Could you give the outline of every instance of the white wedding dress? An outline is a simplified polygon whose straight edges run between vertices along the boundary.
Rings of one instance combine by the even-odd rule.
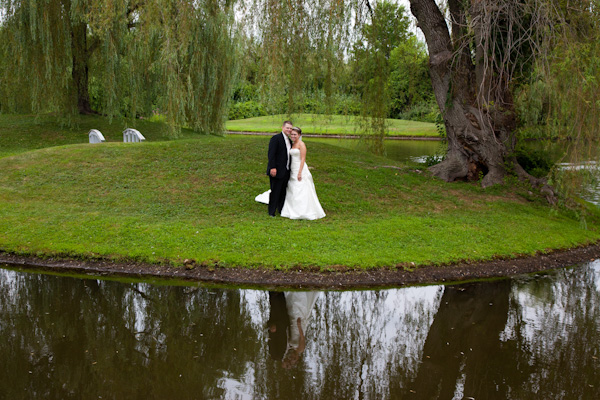
[[[305,335],[307,330],[313,308],[321,292],[314,291],[306,292],[284,292],[289,319],[288,349],[297,349],[300,341],[300,335],[296,319],[301,318],[301,325],[303,334]]]
[[[291,172],[286,191],[285,202],[280,216],[292,219],[300,219],[313,220],[322,218],[326,215],[318,199],[312,176],[305,161],[302,173],[302,180],[298,182],[298,174],[301,162],[299,149],[290,149],[291,163],[290,168]]]
[[[297,178],[300,165],[300,149],[290,149],[291,162],[291,166],[290,178],[287,186],[284,206],[281,212],[281,216],[293,219],[300,219],[313,220],[322,218],[326,215],[318,199],[315,188],[312,176],[305,161],[302,173],[302,180],[299,182]],[[255,197],[255,201],[268,204],[270,191],[269,190]]]

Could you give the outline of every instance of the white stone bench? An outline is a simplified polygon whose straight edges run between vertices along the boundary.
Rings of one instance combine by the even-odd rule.
[[[128,128],[123,131],[123,141],[126,142],[140,142],[145,141],[145,137],[138,131],[134,129],[130,128]]]
[[[89,143],[100,143],[105,142],[105,138],[104,137],[100,131],[95,129],[91,129],[88,134],[89,138]]]

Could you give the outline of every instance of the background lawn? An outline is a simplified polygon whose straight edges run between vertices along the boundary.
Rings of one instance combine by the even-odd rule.
[[[299,126],[304,133],[312,134],[335,135],[364,135],[361,131],[361,125],[363,122],[360,117],[313,114],[296,114],[291,116],[277,115],[251,118],[240,120],[231,120],[226,122],[226,129],[230,131],[265,132],[280,132],[283,121],[290,119],[295,126]],[[387,119],[387,136],[413,136],[440,137],[439,133],[435,124],[431,123],[392,119]]]

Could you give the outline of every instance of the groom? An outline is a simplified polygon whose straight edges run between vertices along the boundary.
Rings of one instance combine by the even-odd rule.
[[[289,178],[290,178],[289,153],[291,146],[289,138],[293,126],[290,121],[284,121],[281,133],[275,135],[270,139],[268,153],[268,159],[267,174],[270,178],[270,186],[271,190],[268,207],[268,211],[270,216],[274,217],[277,210],[281,213],[285,200],[286,190]]]

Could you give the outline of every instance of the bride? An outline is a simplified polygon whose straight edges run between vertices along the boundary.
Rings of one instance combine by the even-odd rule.
[[[284,206],[281,212],[281,216],[293,219],[300,219],[313,220],[322,218],[326,215],[318,199],[315,188],[312,176],[305,161],[307,151],[306,146],[301,138],[302,132],[300,128],[294,127],[291,132],[290,137],[293,143],[289,153],[291,157],[290,175],[290,179],[287,186]],[[256,200],[268,204],[268,191],[256,197]]]

